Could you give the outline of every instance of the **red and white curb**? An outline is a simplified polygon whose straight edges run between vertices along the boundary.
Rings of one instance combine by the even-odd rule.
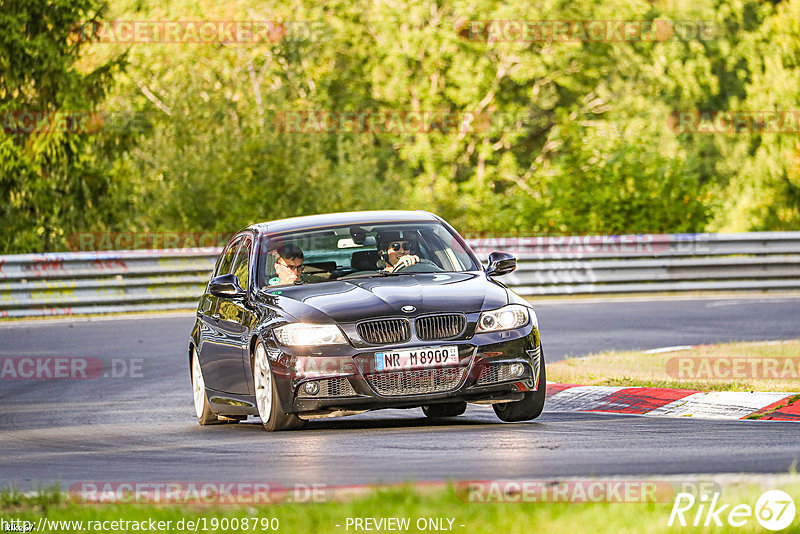
[[[800,421],[800,399],[791,400],[798,393],[770,392],[704,392],[693,390],[641,387],[582,386],[570,384],[548,383],[545,411],[578,411],[635,414],[652,416],[691,417],[709,419],[743,419],[749,416],[765,414],[759,419],[766,420]]]

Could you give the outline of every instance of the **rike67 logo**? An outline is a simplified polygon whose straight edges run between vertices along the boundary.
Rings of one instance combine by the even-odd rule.
[[[735,505],[719,503],[720,493],[715,493],[711,496],[704,494],[696,498],[694,494],[684,493],[677,494],[667,525],[694,526],[723,526],[723,522],[732,527],[741,527],[747,525],[753,517],[764,528],[771,531],[780,531],[790,526],[795,518],[796,510],[794,501],[791,496],[780,490],[770,490],[761,495],[755,504],[755,509],[747,504],[739,504]]]

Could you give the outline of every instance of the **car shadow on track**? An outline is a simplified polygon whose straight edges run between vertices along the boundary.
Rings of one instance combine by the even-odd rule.
[[[473,427],[493,427],[505,424],[501,422],[484,421],[473,419],[432,420],[425,417],[415,418],[393,418],[348,419],[340,418],[328,420],[316,420],[307,422],[302,428],[294,430],[292,432],[305,432],[317,430],[350,430],[426,428]],[[231,430],[234,427],[242,431],[264,431],[259,419],[255,418],[250,420],[241,422],[235,425],[230,425]]]
[[[306,432],[318,430],[362,430],[428,428],[436,429],[465,428],[475,429],[480,428],[489,428],[494,429],[505,427],[510,429],[523,427],[536,428],[543,424],[561,421],[565,422],[591,419],[598,420],[598,414],[588,413],[546,413],[535,420],[513,423],[506,423],[497,419],[492,412],[486,413],[476,412],[450,418],[432,419],[422,416],[410,415],[403,410],[389,411],[382,410],[354,416],[326,419],[320,419],[309,421],[300,429],[294,431]],[[256,416],[232,426],[244,431],[263,431],[260,421]]]
[[[294,432],[304,432],[328,430],[366,430],[389,429],[405,430],[418,428],[439,429],[499,429],[504,427],[510,429],[530,428],[535,429],[556,423],[562,424],[579,423],[607,423],[611,420],[620,421],[634,424],[642,422],[642,418],[626,415],[597,412],[545,412],[536,420],[511,423],[503,422],[495,418],[493,413],[482,413],[478,411],[451,418],[432,419],[422,416],[410,415],[404,410],[382,410],[353,416],[308,421],[302,428],[288,432],[280,432],[284,435]],[[264,432],[259,418],[253,416],[236,424],[222,425],[215,427],[225,432]]]

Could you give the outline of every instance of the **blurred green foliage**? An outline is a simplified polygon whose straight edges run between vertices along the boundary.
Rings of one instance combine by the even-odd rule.
[[[28,111],[51,112],[60,110],[93,111],[104,99],[114,74],[124,65],[124,55],[115,57],[81,73],[73,67],[80,54],[80,44],[69,40],[70,27],[77,20],[89,20],[103,16],[103,6],[92,0],[59,0],[44,2],[21,0],[0,0],[0,113],[3,117],[3,131],[0,135],[0,229],[0,252],[30,252],[63,248],[67,232],[82,228],[103,226],[121,215],[119,203],[125,204],[125,190],[110,171],[109,156],[114,157],[113,151],[98,150],[93,140],[87,136],[55,131],[27,133],[4,133],[17,127],[15,113]]]
[[[68,236],[80,231],[231,231],[254,222],[304,214],[363,209],[426,209],[442,215],[464,233],[521,234],[653,233],[800,229],[800,133],[680,133],[671,122],[674,112],[700,110],[800,110],[800,0],[769,3],[746,0],[544,2],[537,6],[493,0],[392,1],[334,0],[323,3],[295,0],[273,5],[255,1],[121,0],[108,7],[94,0],[0,0],[0,110],[96,109],[131,119],[122,126],[83,134],[0,134],[0,185],[5,199],[0,212],[0,252],[24,252],[65,249]],[[147,21],[279,21],[289,30],[281,38],[254,43],[69,43],[70,24],[93,19]],[[712,34],[670,33],[655,41],[491,42],[476,38],[467,22],[488,20],[702,21]],[[471,112],[489,120],[467,131],[383,133],[288,133],[277,126],[283,113],[298,110],[343,112],[422,111]]]

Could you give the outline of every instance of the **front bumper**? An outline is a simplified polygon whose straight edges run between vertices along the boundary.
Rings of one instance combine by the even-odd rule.
[[[271,343],[267,345],[278,395],[284,412],[289,413],[316,415],[335,412],[348,412],[389,408],[409,408],[441,402],[463,401],[484,403],[513,401],[523,398],[524,393],[545,386],[537,383],[542,356],[538,330],[530,324],[525,327],[510,331],[476,334],[465,340],[428,342],[417,341],[402,345],[365,348],[339,347],[327,354],[317,352],[313,354],[300,350],[290,352]],[[458,364],[454,366],[382,372],[375,370],[375,353],[393,350],[454,346],[458,346]],[[305,385],[312,381],[317,385],[309,391]]]

